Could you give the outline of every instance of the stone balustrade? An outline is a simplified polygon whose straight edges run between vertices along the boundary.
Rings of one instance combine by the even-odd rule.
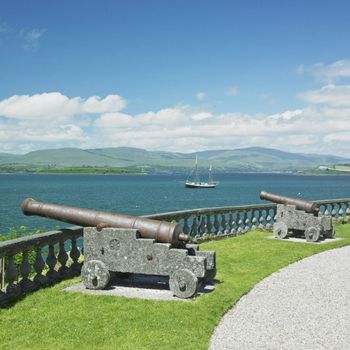
[[[17,299],[28,293],[57,282],[80,274],[83,255],[80,240],[84,230],[80,227],[72,227],[61,230],[32,235],[21,238],[0,242],[0,305],[6,304],[13,299]],[[177,221],[181,226],[184,233],[189,234],[199,240],[208,237],[218,237],[235,236],[254,228],[271,228],[274,222],[276,211],[276,204],[261,204],[257,205],[235,206],[197,209],[149,215],[144,217],[168,221]],[[315,201],[319,205],[321,214],[331,215],[337,220],[344,220],[350,223],[350,198],[338,199]]]
[[[5,241],[0,243],[0,260],[2,267],[0,270],[0,305],[5,304],[12,300],[17,299],[26,294],[64,279],[79,275],[81,269],[82,263],[80,262],[82,255],[78,242],[83,233],[82,227],[72,227],[70,228],[31,235],[16,239]]]
[[[277,204],[266,204],[239,206],[208,208],[202,208],[198,209],[156,214],[145,216],[153,219],[169,221],[177,221],[181,225],[183,232],[199,239],[204,238],[209,235],[219,237],[236,235],[258,227],[267,229],[271,228],[274,222],[276,213]],[[320,207],[320,214],[330,215],[337,219],[350,220],[350,198],[336,199],[315,201]]]

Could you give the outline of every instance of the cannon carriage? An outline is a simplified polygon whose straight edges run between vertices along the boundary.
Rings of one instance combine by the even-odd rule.
[[[277,209],[275,221],[273,228],[273,233],[276,238],[283,239],[287,238],[289,236],[305,236],[307,242],[316,242],[323,238],[333,238],[335,234],[335,231],[332,224],[332,218],[328,216],[320,214],[318,206],[313,202],[292,198],[282,196],[262,191],[259,198],[268,200],[277,203]]]
[[[207,251],[200,252],[197,245],[187,245],[183,248],[173,248],[170,243],[161,243],[149,238],[141,238],[137,230],[129,229],[106,228],[102,229],[100,233],[94,228],[90,227],[84,229],[84,265],[82,271],[82,280],[85,286],[89,289],[102,289],[106,287],[111,277],[112,272],[131,273],[148,275],[169,276],[169,286],[174,295],[181,298],[188,298],[192,296],[196,293],[200,283],[212,278],[215,276],[215,253]]]
[[[27,215],[36,215],[53,218],[62,221],[84,226],[84,263],[81,274],[83,283],[87,289],[105,289],[114,273],[128,273],[163,276],[169,276],[169,287],[173,294],[180,298],[189,298],[196,294],[200,283],[213,279],[216,273],[216,257],[214,251],[199,251],[198,245],[187,243],[190,238],[182,233],[178,224],[119,214],[102,212],[87,209],[64,206],[40,202],[27,198],[22,204],[22,212]]]

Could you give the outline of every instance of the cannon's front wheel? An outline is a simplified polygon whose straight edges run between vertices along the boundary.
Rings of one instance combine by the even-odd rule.
[[[288,233],[288,229],[287,225],[283,222],[278,222],[273,225],[273,233],[276,238],[282,239],[286,238]]]
[[[194,273],[187,269],[182,269],[174,272],[170,277],[169,282],[169,286],[174,295],[180,298],[189,298],[193,296],[197,292],[198,286],[198,278],[194,274]]]
[[[308,227],[305,231],[305,237],[307,242],[316,242],[319,240],[320,236],[320,230],[318,227],[310,226],[312,227]]]
[[[102,289],[106,287],[109,282],[110,278],[110,273],[106,266],[102,261],[96,260],[91,260],[83,264],[82,273],[82,279],[83,283],[87,289]]]

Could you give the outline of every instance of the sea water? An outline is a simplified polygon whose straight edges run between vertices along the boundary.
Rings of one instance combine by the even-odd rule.
[[[260,191],[265,190],[283,195],[308,199],[350,198],[350,176],[334,175],[317,176],[307,175],[245,173],[216,174],[215,179],[220,182],[216,188],[210,189],[189,189],[184,187],[184,177],[179,175],[64,175],[12,174],[0,175],[0,234],[7,234],[9,228],[17,228],[22,225],[26,226],[31,229],[41,228],[46,230],[64,226],[60,222],[33,216],[28,218],[22,214],[20,207],[22,201],[28,197],[47,202],[134,215],[141,215],[198,208],[241,205],[248,204],[263,203],[259,198]]]

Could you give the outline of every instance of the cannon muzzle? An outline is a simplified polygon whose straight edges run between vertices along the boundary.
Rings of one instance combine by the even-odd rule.
[[[261,191],[260,195],[260,199],[264,200],[268,200],[274,202],[274,203],[283,204],[295,205],[297,209],[310,213],[317,215],[319,211],[319,208],[316,203],[310,202],[312,201],[307,201],[300,199],[292,198],[279,195],[271,193],[265,191]]]
[[[123,228],[135,229],[139,231],[141,237],[154,239],[159,242],[170,243],[175,246],[179,245],[179,241],[188,241],[189,237],[181,232],[179,224],[139,217],[87,209],[47,203],[37,201],[28,197],[21,204],[22,212],[26,215],[35,215],[50,218],[80,226],[102,228],[106,227]]]

